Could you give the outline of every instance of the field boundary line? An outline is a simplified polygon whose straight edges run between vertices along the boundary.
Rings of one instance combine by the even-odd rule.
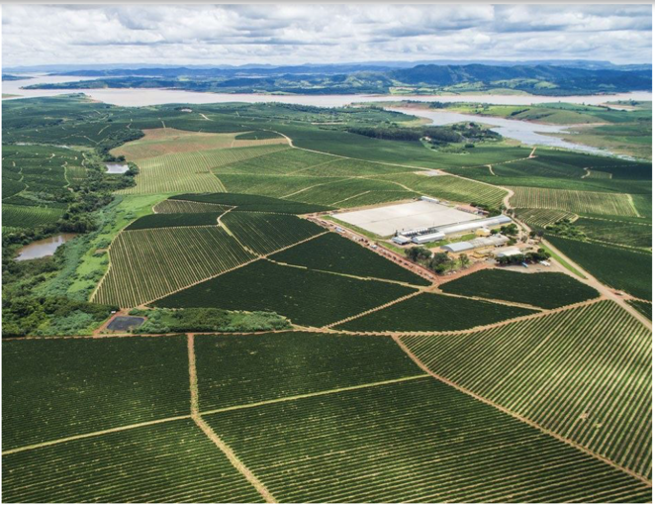
[[[191,418],[191,415],[183,415],[179,416],[171,417],[151,421],[127,425],[126,426],[116,427],[84,434],[81,434],[59,439],[21,447],[4,451],[2,452],[2,456],[41,448],[87,438],[100,436],[113,433],[145,427],[158,424],[187,419]]]
[[[194,337],[194,333],[187,333],[188,360],[189,364],[190,402],[191,418],[200,430],[214,443],[230,462],[235,469],[244,476],[264,499],[269,503],[278,503],[266,487],[250,470],[238,457],[231,447],[220,438],[214,431],[202,418],[199,412],[198,393],[198,379],[196,365]]]
[[[429,374],[418,374],[418,375],[362,384],[310,393],[291,396],[251,403],[205,411],[198,413],[202,416],[215,414],[256,407],[291,401],[344,392],[379,386],[404,382],[419,379],[424,379],[432,376]],[[384,336],[389,338],[389,335]]]
[[[340,325],[347,322],[357,319],[361,317],[378,311],[419,295],[427,291],[420,289],[420,290],[410,293],[381,305],[352,316],[343,319],[333,323],[326,325],[321,328],[332,328]],[[432,288],[433,286],[428,287]]]
[[[399,334],[392,334],[391,337],[397,344],[420,368],[440,382],[444,383],[477,400],[495,408],[500,411],[556,439],[577,449],[582,452],[611,466],[629,475],[650,487],[652,486],[652,481],[600,455],[577,443],[543,427],[537,423],[462,386],[454,382],[435,373],[418,358],[402,341]]]

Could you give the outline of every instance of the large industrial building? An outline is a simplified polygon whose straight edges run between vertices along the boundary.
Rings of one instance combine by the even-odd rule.
[[[500,215],[494,217],[472,220],[460,223],[433,228],[429,233],[418,235],[412,237],[412,242],[418,244],[424,244],[442,240],[448,235],[470,232],[484,228],[488,229],[494,227],[510,223],[511,219],[504,215]]]

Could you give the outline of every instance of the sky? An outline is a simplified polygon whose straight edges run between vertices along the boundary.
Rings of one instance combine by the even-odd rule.
[[[437,59],[518,60],[568,59],[607,60],[616,63],[651,63],[652,5],[425,5],[360,4],[356,5],[319,4],[197,5],[36,5],[13,4],[2,6],[2,54],[4,67],[53,64],[103,64],[122,63],[208,65],[335,63],[384,61],[413,61]]]

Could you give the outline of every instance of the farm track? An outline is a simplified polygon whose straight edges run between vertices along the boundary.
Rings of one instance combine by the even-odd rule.
[[[467,389],[455,383],[448,379],[438,375],[432,371],[415,355],[405,346],[400,337],[401,334],[396,333],[391,335],[393,339],[402,350],[425,372],[429,374],[436,379],[484,403],[489,405],[502,412],[509,415],[526,424],[585,453],[590,456],[599,460],[639,480],[651,488],[652,484],[651,479],[642,476],[582,446],[577,443],[543,427],[531,420]]]

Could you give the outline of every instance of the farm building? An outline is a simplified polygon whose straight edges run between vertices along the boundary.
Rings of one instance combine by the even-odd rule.
[[[503,214],[495,217],[473,220],[451,225],[433,228],[429,233],[413,236],[412,241],[417,244],[424,244],[443,239],[448,235],[483,229],[489,231],[489,227],[510,223],[511,219]]]
[[[399,245],[404,245],[408,244],[411,240],[409,237],[402,235],[397,235],[392,238],[393,242]]]
[[[421,196],[421,200],[424,201],[438,204],[440,202],[438,199],[427,196]]]
[[[471,241],[459,242],[448,244],[442,247],[446,252],[455,253],[465,252],[465,251],[491,247],[499,247],[506,244],[509,240],[505,235],[494,235],[486,238],[477,238]]]
[[[509,248],[499,249],[495,252],[495,257],[497,258],[508,257],[516,255],[521,255],[522,253],[520,249],[516,247],[507,247]]]

